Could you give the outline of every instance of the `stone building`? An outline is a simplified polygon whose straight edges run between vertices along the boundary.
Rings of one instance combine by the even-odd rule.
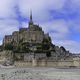
[[[8,44],[12,42],[12,35],[5,35],[4,39],[3,40],[3,44],[5,47],[5,44]]]
[[[27,28],[20,28],[19,31],[15,31],[11,34],[13,35],[6,35],[3,41],[3,43],[4,45],[9,43],[14,42],[15,45],[17,46],[21,40],[24,44],[25,42],[32,43],[41,43],[42,42],[44,37],[48,38],[50,36],[43,33],[45,32],[43,32],[41,27],[40,26],[33,23],[32,18],[32,13],[30,16],[29,27]]]

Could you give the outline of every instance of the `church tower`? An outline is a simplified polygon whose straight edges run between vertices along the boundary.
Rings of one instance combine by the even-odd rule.
[[[33,25],[32,14],[32,10],[30,13],[30,17],[29,26],[32,26]]]

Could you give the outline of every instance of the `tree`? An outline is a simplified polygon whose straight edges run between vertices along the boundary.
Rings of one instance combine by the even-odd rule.
[[[46,54],[47,57],[51,57],[51,54],[49,50]]]
[[[42,42],[42,49],[45,50],[49,50],[50,46],[50,43],[48,39],[44,38]]]
[[[0,45],[0,51],[4,50],[3,49],[3,45]]]
[[[66,50],[63,46],[60,47],[63,51],[67,51]]]
[[[4,49],[7,50],[13,50],[13,45],[10,43],[9,43],[5,45]]]

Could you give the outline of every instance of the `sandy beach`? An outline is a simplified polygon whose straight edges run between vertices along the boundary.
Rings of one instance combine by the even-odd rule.
[[[37,68],[12,68],[2,69],[1,67],[0,72],[0,80],[80,80],[80,69],[59,69],[51,68],[47,68],[41,67],[43,68],[39,67],[35,67]]]

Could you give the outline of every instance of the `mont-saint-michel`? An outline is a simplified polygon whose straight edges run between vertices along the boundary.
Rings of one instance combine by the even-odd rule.
[[[28,28],[20,28],[19,31],[15,31],[11,34],[13,35],[5,35],[5,36],[3,40],[3,44],[1,45],[0,52],[0,64],[5,65],[3,66],[14,65],[16,67],[30,67],[35,66],[39,67],[37,66],[50,67],[60,67],[58,68],[65,67],[80,67],[80,60],[79,56],[74,55],[68,51],[62,46],[60,47],[53,44],[50,36],[48,35],[50,34],[45,34],[45,33],[39,25],[34,24],[32,17],[32,12],[30,15],[30,20],[28,24]]]

